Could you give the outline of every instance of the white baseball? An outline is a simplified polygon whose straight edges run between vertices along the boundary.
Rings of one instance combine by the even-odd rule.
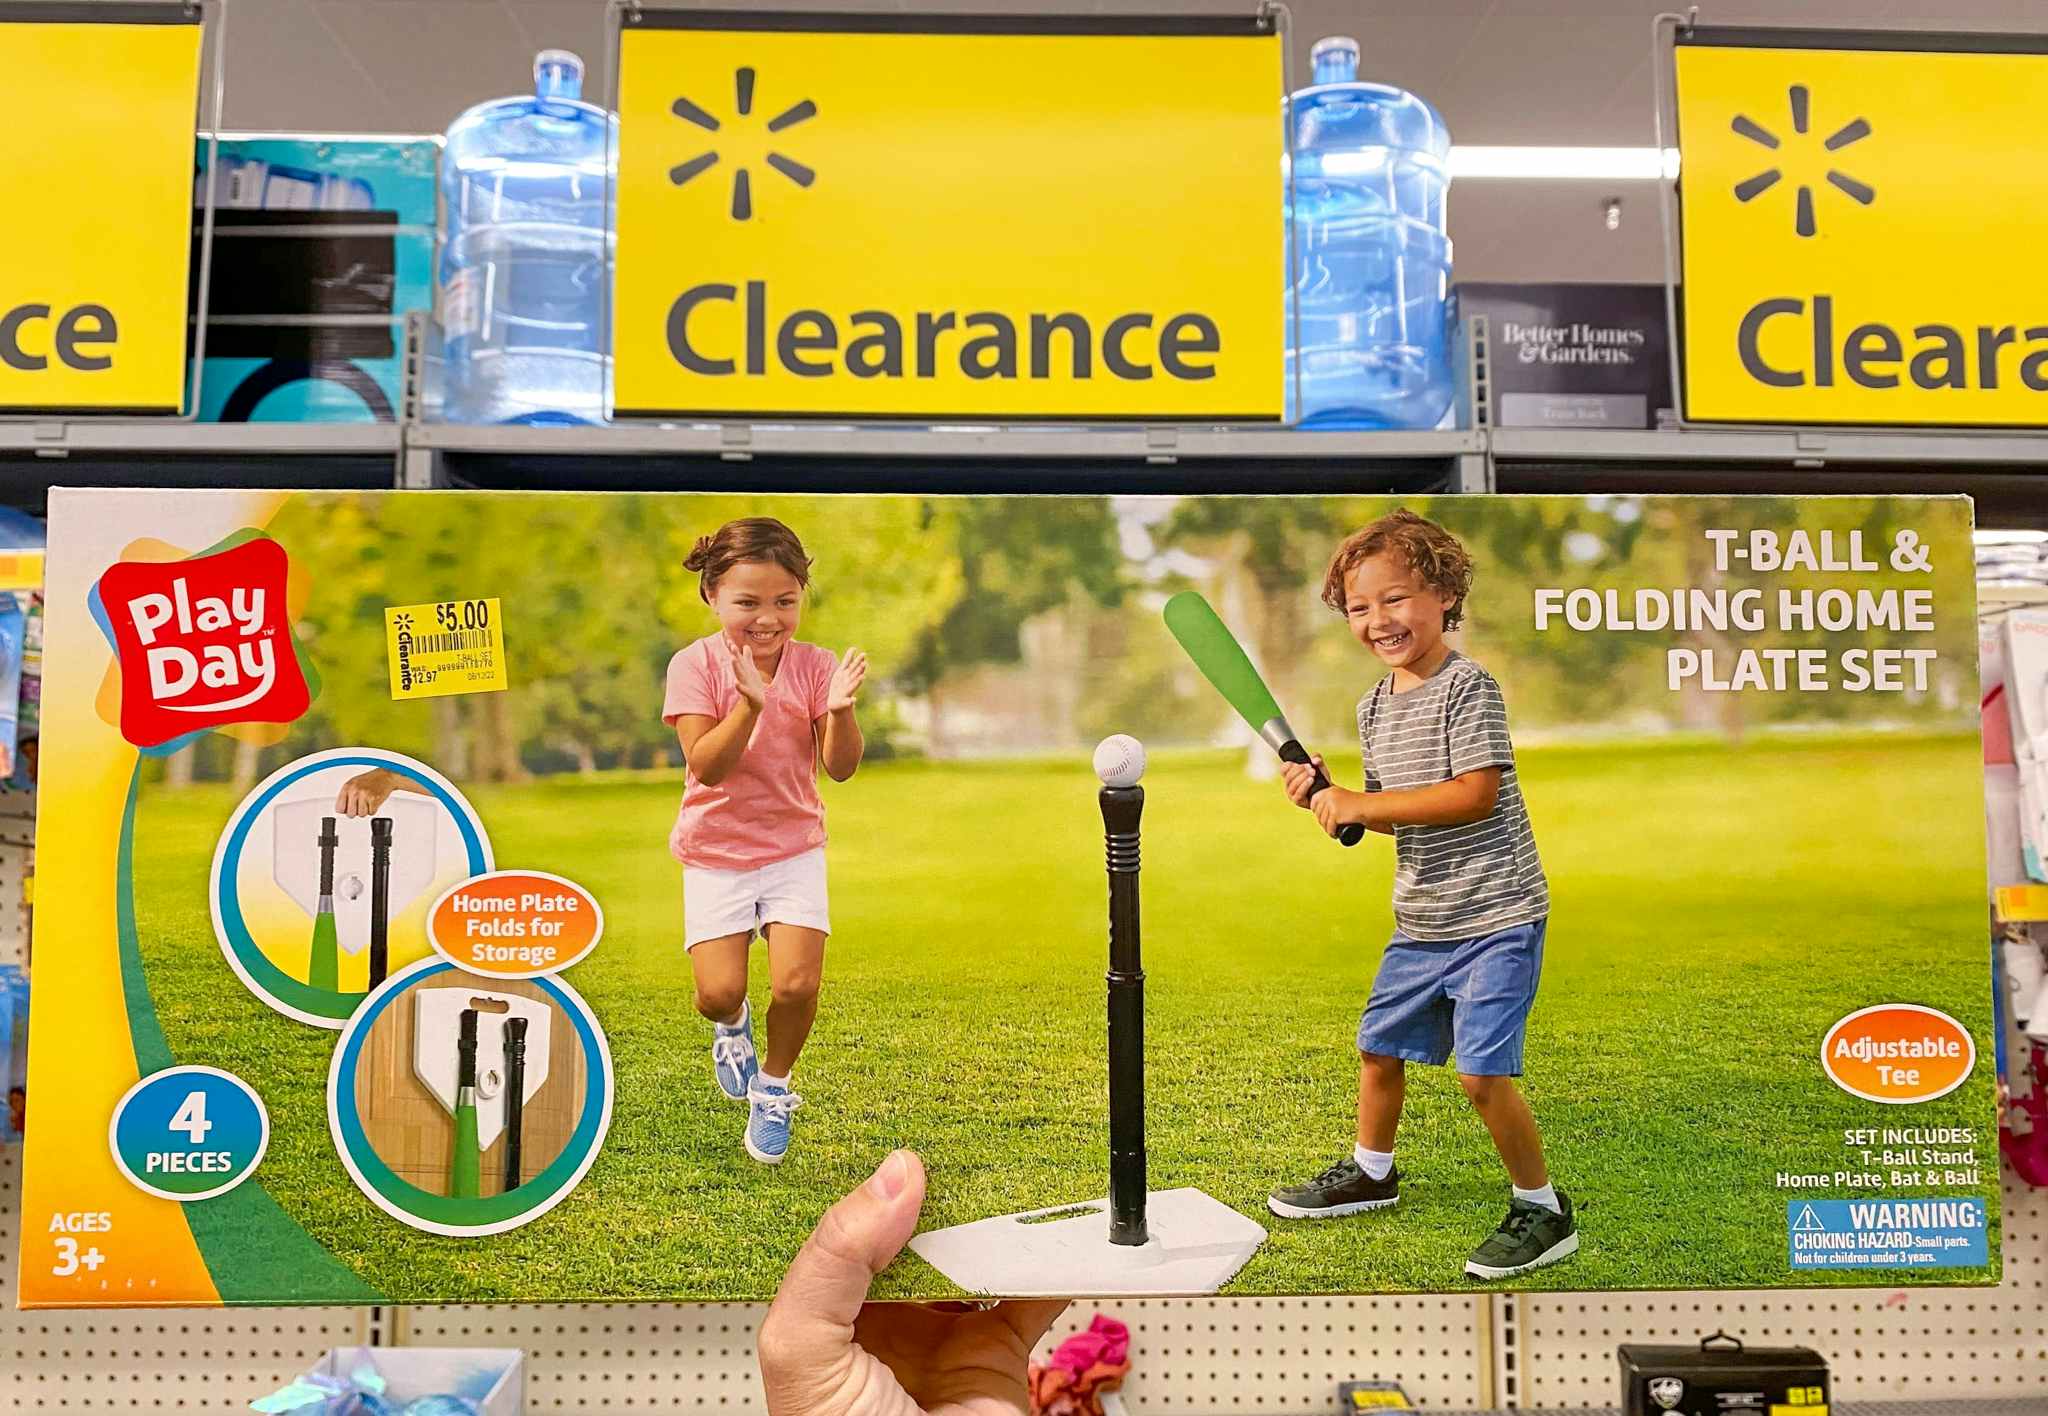
[[[1094,770],[1104,784],[1111,787],[1127,787],[1136,784],[1143,774],[1146,764],[1145,750],[1138,740],[1126,734],[1116,734],[1102,740],[1095,750],[1093,761]]]

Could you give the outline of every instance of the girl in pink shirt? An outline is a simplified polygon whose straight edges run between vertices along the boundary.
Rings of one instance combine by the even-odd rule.
[[[685,946],[692,966],[697,1010],[714,1023],[713,1071],[722,1093],[750,1105],[745,1148],[759,1162],[778,1164],[788,1150],[791,1116],[802,1100],[790,1090],[790,1075],[814,1020],[829,920],[824,853],[824,815],[815,780],[819,765],[837,782],[850,778],[861,760],[864,744],[854,705],[867,668],[864,654],[850,647],[841,658],[795,638],[811,564],[795,534],[777,519],[737,519],[697,542],[684,567],[700,573],[700,594],[716,615],[720,629],[676,653],[668,665],[663,719],[675,728],[687,762],[686,789],[669,847],[684,869]],[[765,1057],[757,1059],[747,992],[749,949],[757,930],[767,942],[772,982]]]

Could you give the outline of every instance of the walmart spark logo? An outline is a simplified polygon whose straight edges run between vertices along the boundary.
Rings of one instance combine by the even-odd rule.
[[[1795,229],[1800,238],[1809,238],[1817,235],[1813,186],[1802,182],[1796,188]],[[1833,154],[1870,135],[1872,130],[1867,120],[1857,117],[1824,139],[1820,145],[1824,154]],[[1784,173],[1774,165],[1735,185],[1734,193],[1739,202],[1748,203],[1779,183]],[[1865,207],[1875,200],[1874,188],[1831,166],[1825,172],[1825,181]],[[1803,137],[1809,135],[1810,93],[1805,85],[1791,85],[1788,93],[1793,134]],[[1778,136],[1746,116],[1737,115],[1731,125],[1735,133],[1771,151],[1779,151],[1783,143]]]
[[[748,167],[742,164],[734,170],[729,213],[736,221],[748,221],[754,213],[751,173]],[[817,176],[813,169],[779,152],[769,151],[765,163],[800,188],[810,188]],[[776,135],[817,115],[815,102],[805,98],[767,120],[766,131]],[[673,185],[681,186],[719,163],[721,157],[715,148],[674,166],[668,174]],[[676,116],[708,132],[717,133],[722,129],[719,120],[687,97],[677,97],[670,108]],[[748,118],[753,114],[756,76],[753,67],[739,67],[735,72],[736,107],[739,118]]]

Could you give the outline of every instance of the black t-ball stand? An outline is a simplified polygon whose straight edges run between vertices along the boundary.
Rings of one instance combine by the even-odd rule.
[[[1145,793],[1134,781],[1142,768],[1142,748],[1126,739],[1122,745],[1138,758],[1136,769],[1121,773],[1119,785],[1104,785],[1098,797],[1105,834],[1109,903],[1108,1015],[1110,1194],[1107,1198],[985,1219],[917,1235],[911,1249],[962,1289],[992,1296],[1182,1296],[1214,1293],[1243,1267],[1267,1237],[1260,1224],[1193,1187],[1154,1192],[1148,1189],[1145,1125],[1144,980],[1140,941],[1140,828]],[[1224,1158],[1231,1152],[1228,1138],[1213,1137],[1213,1153]]]

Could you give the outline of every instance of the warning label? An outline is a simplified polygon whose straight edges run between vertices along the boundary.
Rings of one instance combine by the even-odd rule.
[[[1981,1267],[1988,1263],[1988,1221],[1985,1203],[1976,1198],[1847,1201],[1841,1200],[1789,1201],[1787,1207],[1789,1267],[1796,1270],[1825,1269]]]

